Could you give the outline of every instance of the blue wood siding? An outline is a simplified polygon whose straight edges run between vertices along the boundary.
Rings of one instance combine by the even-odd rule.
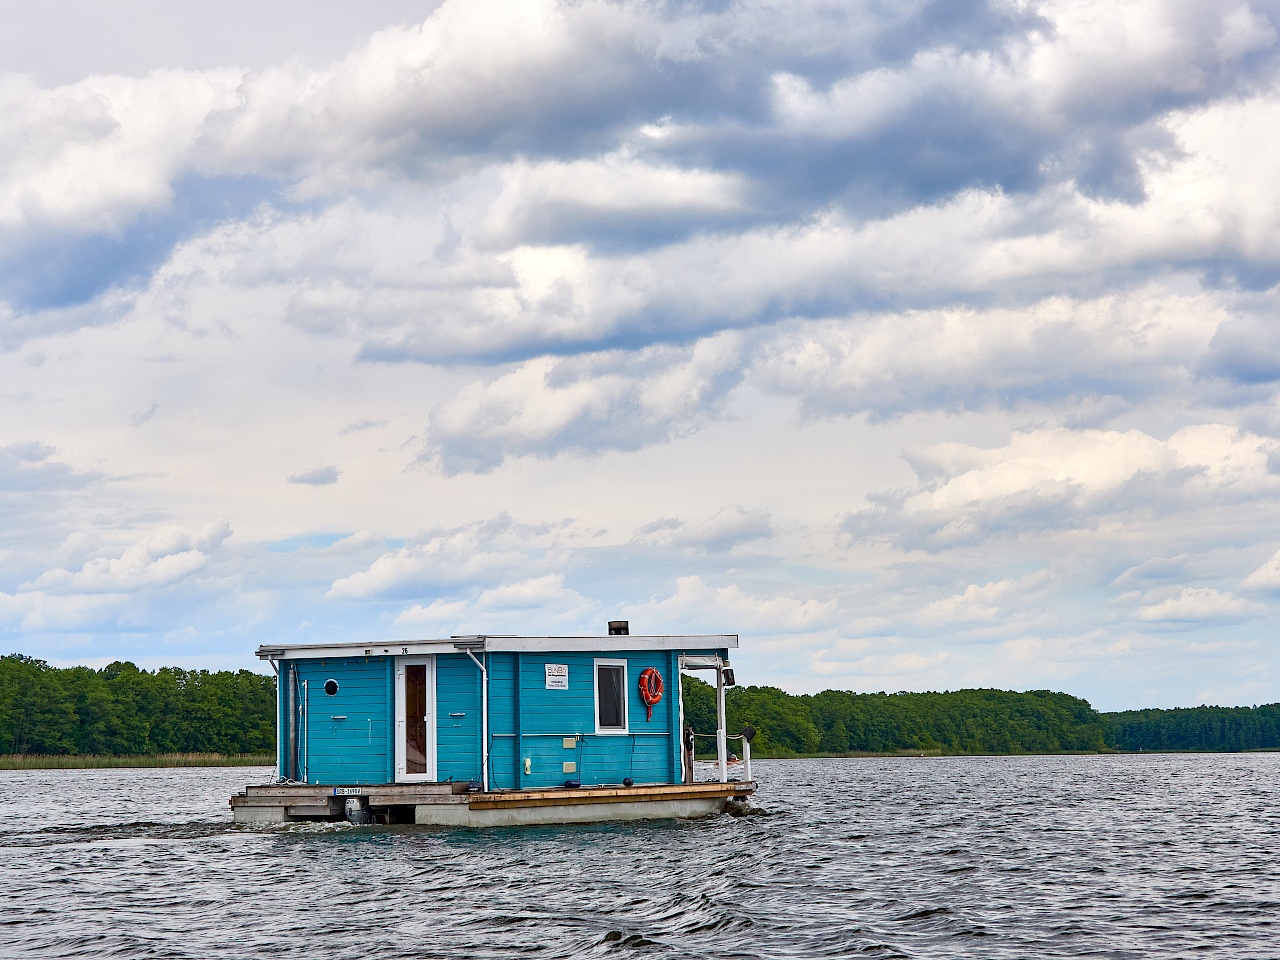
[[[602,653],[490,654],[491,786],[505,789],[556,786],[574,778],[585,784],[620,783],[625,776],[639,783],[677,783],[680,775],[678,738],[671,735],[678,727],[678,706],[674,702],[676,654],[668,651],[631,651]],[[595,710],[595,659],[626,661],[627,734],[597,734]],[[657,669],[664,679],[664,697],[648,720],[638,686],[639,675],[647,666]],[[568,665],[568,690],[546,690],[545,664]],[[563,765],[568,760],[577,765],[576,773],[564,773]],[[530,760],[530,774],[523,774],[523,759]],[[573,746],[565,748],[564,739],[573,738]]]
[[[466,654],[445,654],[436,656],[437,764],[437,780],[467,781],[481,778],[481,685],[480,670]]]
[[[291,660],[285,669],[296,667],[299,686],[306,680],[308,714],[305,739],[299,729],[299,750],[309,782],[325,784],[355,784],[384,783],[393,780],[392,667],[390,658],[354,658],[334,660]],[[327,679],[337,680],[339,691],[331,697],[323,691]]]
[[[520,700],[515,680],[521,655],[514,653],[490,653],[487,659],[490,681],[490,786],[517,786],[520,782],[518,739]]]
[[[489,674],[490,785],[501,790],[557,786],[572,778],[586,785],[619,783],[628,776],[638,783],[674,783],[680,779],[679,704],[677,698],[678,651],[628,651],[603,653],[490,653],[484,657]],[[306,740],[299,726],[299,754],[305,761],[309,781],[324,784],[391,783],[394,779],[395,692],[394,657],[334,659],[296,659],[283,662],[280,672],[296,669],[298,684],[307,681],[309,714]],[[440,654],[435,657],[437,779],[465,781],[482,777],[481,673],[466,654]],[[596,734],[595,659],[626,661],[627,734]],[[664,680],[664,695],[649,720],[638,687],[639,675],[647,666],[657,669]],[[546,690],[545,667],[548,663],[568,665],[568,690]],[[278,730],[287,736],[286,712],[291,705],[282,698]],[[337,679],[340,691],[332,698],[323,692],[324,681]],[[728,650],[686,651],[727,656]],[[575,762],[577,772],[565,773],[563,763]],[[526,758],[531,772],[523,773]]]

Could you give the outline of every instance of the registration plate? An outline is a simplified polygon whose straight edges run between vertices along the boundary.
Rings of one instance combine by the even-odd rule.
[[[333,796],[363,796],[363,791],[361,787],[335,787],[333,790]]]

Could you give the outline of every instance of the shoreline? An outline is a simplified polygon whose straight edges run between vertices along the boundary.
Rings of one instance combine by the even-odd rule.
[[[1249,748],[1238,750],[1206,750],[1160,749],[1132,751],[1113,749],[1098,751],[1011,752],[1003,753],[948,753],[938,749],[908,750],[889,752],[849,751],[844,752],[792,754],[771,756],[753,753],[752,762],[763,760],[833,759],[876,759],[1020,757],[1099,756],[1190,755],[1232,755],[1254,753],[1280,753],[1280,748]],[[713,754],[708,756],[699,755],[696,761],[714,763],[717,757]]]
[[[245,754],[227,755],[211,753],[170,753],[150,755],[38,755],[16,754],[0,755],[0,770],[63,769],[137,768],[225,767],[274,766],[276,762],[275,754]]]
[[[134,755],[0,755],[0,770],[142,768],[229,767],[275,766],[276,758],[273,754],[253,754],[227,755],[203,753]],[[845,759],[897,759],[993,757],[1113,756],[1172,755],[1194,754],[1201,755],[1280,752],[1272,748],[1257,748],[1235,751],[1156,750],[1140,751],[1062,751],[1050,753],[945,753],[940,750],[907,750],[891,752],[854,751],[835,753],[796,754],[784,756],[754,756],[754,760]],[[698,762],[715,762],[715,756],[700,757]]]

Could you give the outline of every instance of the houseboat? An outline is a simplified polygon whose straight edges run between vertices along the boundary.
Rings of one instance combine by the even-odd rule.
[[[230,799],[236,822],[273,823],[303,820],[433,824],[469,827],[706,816],[754,793],[750,770],[750,730],[732,737],[726,732],[725,688],[735,683],[729,655],[738,645],[737,635],[631,636],[627,621],[612,621],[607,636],[468,636],[371,644],[313,644],[260,647],[257,655],[271,664],[277,675],[277,780],[250,787]],[[680,679],[683,671],[712,671],[717,693],[716,766],[712,780],[696,782],[692,731],[684,722]],[[729,740],[741,741],[741,779],[728,778]]]

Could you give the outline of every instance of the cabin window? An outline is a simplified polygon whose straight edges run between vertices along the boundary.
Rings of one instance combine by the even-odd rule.
[[[596,733],[627,733],[627,713],[626,682],[627,665],[625,660],[595,660]]]

